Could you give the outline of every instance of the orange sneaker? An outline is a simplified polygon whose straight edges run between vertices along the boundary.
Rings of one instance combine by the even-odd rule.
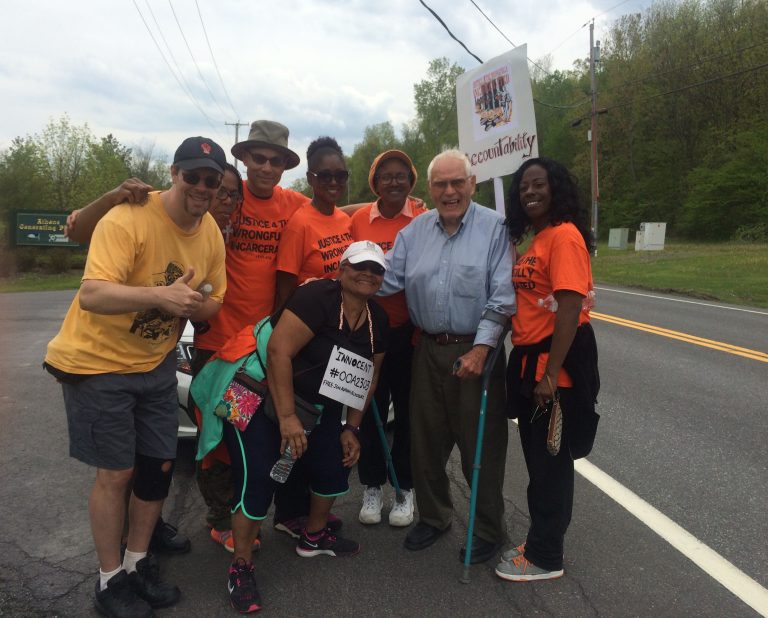
[[[227,552],[234,553],[234,545],[232,531],[228,530],[219,531],[214,528],[211,528],[210,533],[212,540],[222,545]],[[253,543],[253,550],[260,550],[261,540],[257,537]]]

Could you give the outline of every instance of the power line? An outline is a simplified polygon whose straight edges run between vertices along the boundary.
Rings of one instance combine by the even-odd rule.
[[[501,34],[504,39],[511,44],[513,48],[517,47],[496,25],[483,11],[474,1],[475,0],[470,0],[470,1],[486,20]]]
[[[604,108],[606,111],[648,101],[656,98],[688,90],[716,82],[727,78],[762,69],[768,67],[768,63],[763,64],[739,70],[732,73],[720,76],[660,93],[655,94],[638,100],[629,100],[612,105]]]
[[[227,114],[219,103],[213,92],[209,86],[202,73],[181,26],[171,0],[168,0],[168,2],[180,33],[196,69],[200,78],[215,104],[216,104],[223,116],[226,118]]]
[[[479,57],[469,50],[465,44],[454,35],[445,23],[436,12],[429,7],[423,0],[419,0],[422,5],[433,15],[444,28],[453,39],[457,42],[472,56],[482,65],[483,62]]]
[[[161,39],[165,46],[167,52],[175,67],[189,97],[195,98],[191,87],[186,79],[182,70],[168,42],[149,2],[149,0],[145,0],[145,4],[154,22]]]
[[[211,119],[197,102],[185,88],[168,61],[139,8],[136,0],[132,0],[135,7],[147,31],[166,65],[176,81],[181,88],[189,98],[192,103],[200,112],[205,118],[215,133],[220,136],[218,129],[214,125]]]
[[[610,8],[605,11],[596,15],[589,19],[583,24],[575,31],[564,39],[554,48],[546,55],[550,55],[557,51],[563,45],[577,34],[584,28],[589,25],[589,23],[595,19],[604,15],[610,12],[629,1],[630,0],[622,0],[622,1]]]
[[[649,80],[655,77],[659,77],[685,69],[695,67],[705,63],[720,59],[768,44],[768,40],[742,48],[703,58],[695,62],[670,69],[633,80],[627,81],[615,86],[605,88],[600,92],[607,92],[620,89],[630,85],[641,83]]]
[[[199,7],[198,0],[195,0],[196,7],[209,51],[218,77],[228,102],[236,118],[239,119],[239,115],[235,109],[231,98],[226,87],[214,55],[207,33],[202,15]]]
[[[483,11],[476,3],[474,0],[469,0],[481,14],[501,35],[513,48],[517,47],[496,25]],[[530,63],[549,75],[552,73],[534,61],[528,56],[527,59]]]
[[[577,108],[582,106],[590,102],[590,98],[586,98],[581,101],[573,104],[567,105],[560,105],[548,103],[537,99],[532,99],[537,103],[544,106],[556,109],[568,110]]]

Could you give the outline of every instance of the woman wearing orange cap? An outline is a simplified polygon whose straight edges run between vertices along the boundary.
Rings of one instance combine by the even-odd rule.
[[[410,459],[410,436],[409,405],[413,326],[410,321],[404,295],[402,292],[390,297],[381,297],[376,299],[388,314],[390,322],[388,349],[375,394],[375,400],[380,413],[385,417],[391,400],[395,415],[392,451],[393,466],[405,499],[401,502],[393,501],[388,523],[393,526],[408,526],[413,520],[413,498]],[[378,199],[356,211],[352,216],[351,232],[354,240],[370,240],[377,243],[386,252],[392,248],[398,232],[426,210],[421,200],[409,196],[418,178],[415,168],[407,153],[397,150],[388,150],[378,155],[371,165],[368,183]],[[387,465],[372,414],[366,414],[361,425],[361,453],[358,470],[361,483],[366,486],[359,521],[365,524],[380,523],[383,500],[382,486],[387,483]]]

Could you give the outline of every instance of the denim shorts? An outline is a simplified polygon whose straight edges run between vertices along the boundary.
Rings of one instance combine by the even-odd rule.
[[[70,456],[97,468],[120,470],[133,468],[136,454],[163,459],[175,459],[178,427],[178,405],[175,354],[171,353],[154,369],[148,372],[129,374],[96,374],[75,383],[62,383],[70,441]]]

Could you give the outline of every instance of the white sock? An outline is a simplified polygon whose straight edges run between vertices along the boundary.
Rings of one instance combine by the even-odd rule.
[[[136,571],[136,564],[142,559],[147,556],[147,552],[133,552],[126,549],[123,561],[122,568],[129,574]]]
[[[105,572],[99,568],[100,590],[102,591],[106,589],[108,581],[114,576],[118,574],[122,569],[122,567],[119,567],[114,570],[109,572]]]

